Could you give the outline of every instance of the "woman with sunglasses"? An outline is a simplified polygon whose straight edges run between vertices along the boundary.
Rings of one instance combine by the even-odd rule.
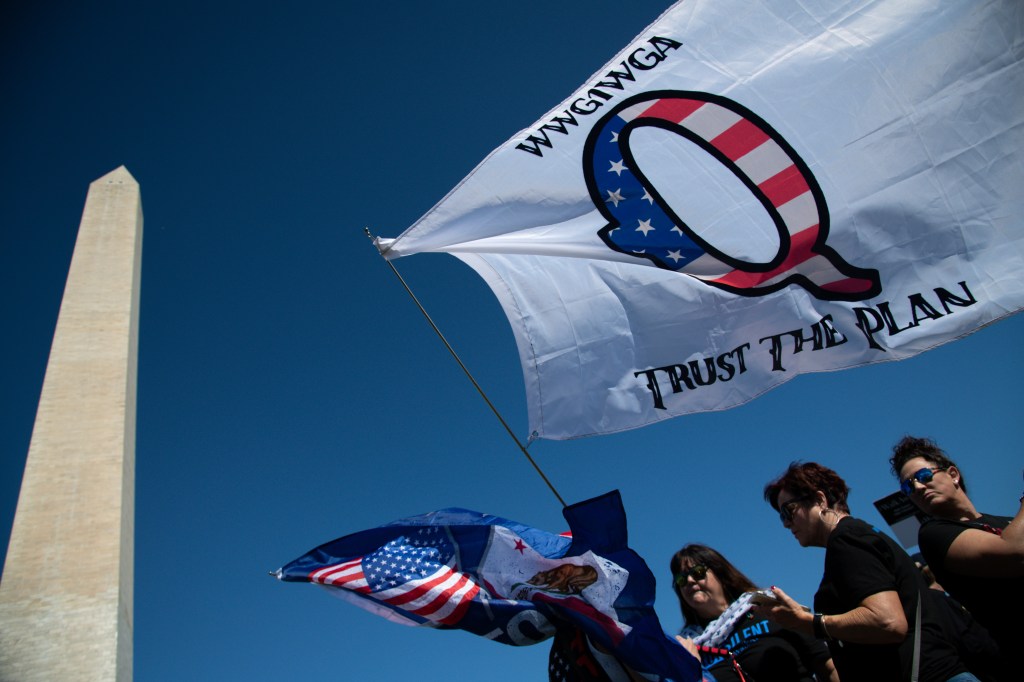
[[[778,588],[773,587],[778,603],[754,607],[758,613],[787,628],[826,639],[842,682],[898,682],[915,679],[925,682],[973,682],[978,679],[963,664],[953,644],[943,636],[941,618],[931,601],[920,597],[928,589],[913,561],[894,540],[851,515],[847,504],[848,486],[836,472],[819,464],[794,462],[779,478],[766,485],[763,497],[778,511],[784,527],[790,531],[801,546],[825,547],[824,574],[814,600],[814,612],[806,610]]]
[[[710,672],[717,682],[726,682],[745,679],[749,682],[809,682],[813,680],[838,682],[828,649],[822,641],[783,628],[755,615],[750,609],[754,591],[758,589],[746,576],[714,549],[701,544],[689,544],[677,552],[670,561],[674,587],[685,621],[679,640],[693,652],[697,647],[690,645],[693,640],[705,643],[702,649],[697,649],[704,670]]]
[[[894,446],[890,463],[903,491],[918,508],[929,516],[919,530],[919,548],[940,585],[972,614],[977,622],[986,627],[1004,653],[1004,666],[1009,653],[1024,640],[1024,628],[1020,616],[1024,611],[1024,495],[1015,518],[979,513],[968,496],[963,473],[932,440],[906,436]],[[1022,675],[1018,669],[1017,680]]]

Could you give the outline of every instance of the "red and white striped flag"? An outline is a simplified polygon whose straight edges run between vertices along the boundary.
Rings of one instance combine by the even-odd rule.
[[[310,582],[371,596],[373,600],[399,608],[404,612],[441,625],[451,625],[458,622],[480,589],[468,575],[454,570],[453,546],[444,533],[436,528],[423,528],[410,538],[401,537],[368,555],[318,569],[309,574]]]

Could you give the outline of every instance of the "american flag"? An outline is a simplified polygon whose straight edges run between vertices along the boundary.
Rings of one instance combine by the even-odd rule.
[[[443,625],[453,625],[460,620],[480,588],[470,577],[455,570],[455,548],[443,527],[425,527],[394,539],[372,553],[322,568],[309,574],[309,581],[356,592],[391,606],[418,621],[428,621]]]

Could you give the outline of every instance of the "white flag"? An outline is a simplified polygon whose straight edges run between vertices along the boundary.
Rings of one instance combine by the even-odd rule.
[[[812,3],[784,0],[690,0],[677,3],[561,104],[493,152],[454,190],[398,238],[377,240],[388,259],[431,250],[453,253],[479,272],[499,298],[515,332],[526,381],[531,437],[563,439],[630,429],[681,414],[736,407],[802,372],[829,370],[909,357],[1018,311],[1024,302],[1024,4],[1018,0],[864,0]]]

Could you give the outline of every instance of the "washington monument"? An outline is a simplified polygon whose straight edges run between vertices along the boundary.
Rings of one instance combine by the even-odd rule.
[[[133,616],[134,485],[137,351],[142,232],[142,210],[138,184],[123,166],[94,181],[89,188],[45,374],[0,589],[0,682],[72,680],[128,682],[132,679]]]

